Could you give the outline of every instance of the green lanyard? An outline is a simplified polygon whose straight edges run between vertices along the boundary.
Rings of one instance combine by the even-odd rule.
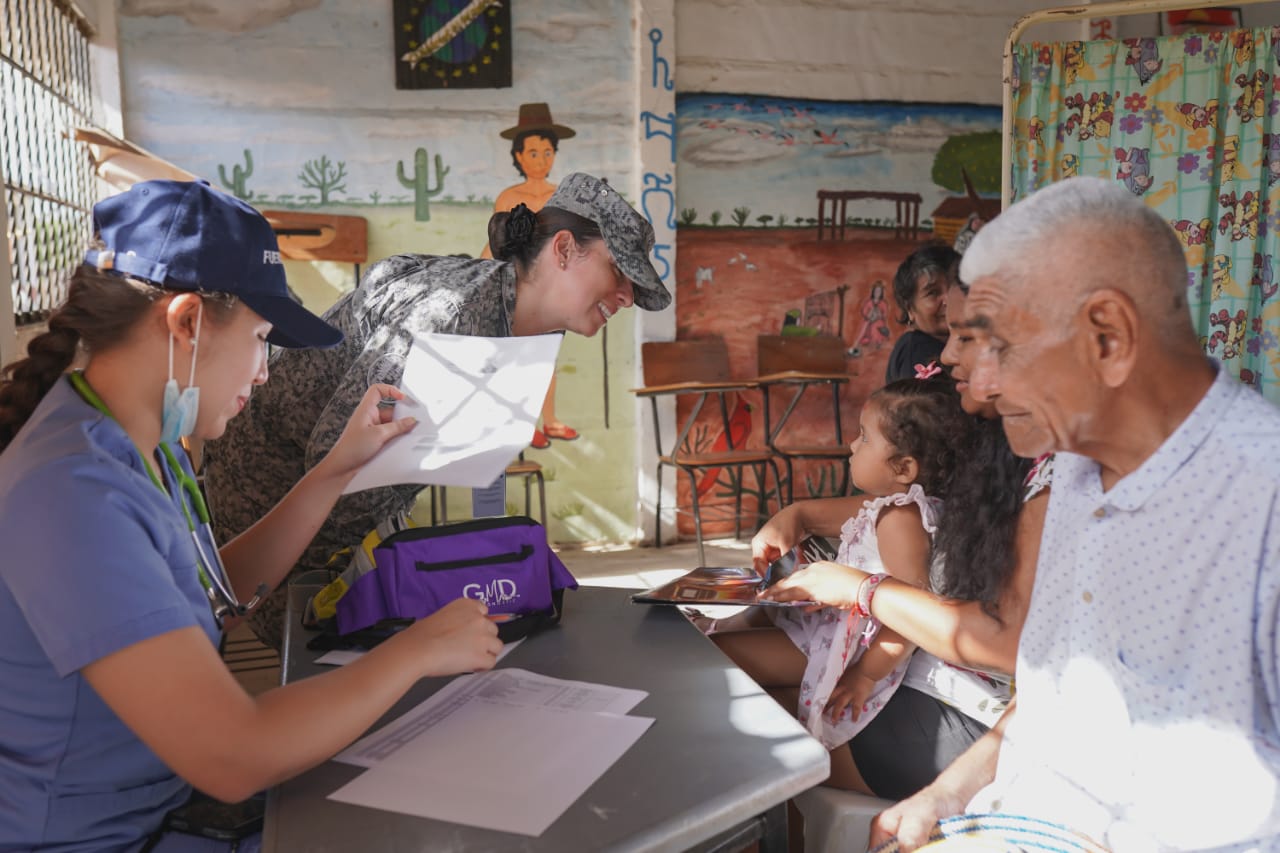
[[[69,376],[71,384],[84,400],[97,410],[110,419],[115,420],[113,415],[106,405],[88,384],[81,371],[71,371]],[[159,477],[144,455],[133,445],[151,480],[159,489],[167,495],[168,493]]]
[[[179,483],[179,487],[187,493],[201,522],[208,526],[209,516],[206,504],[196,483],[187,477],[170,449],[162,443],[160,449]],[[89,385],[82,372],[77,370],[70,373],[69,378],[74,388],[87,403],[107,417],[116,420],[104,402]],[[135,450],[152,482],[162,493],[171,498],[170,494],[144,454],[133,444]],[[212,593],[213,586],[200,559],[196,563],[200,583],[206,593]],[[185,501],[179,499],[178,503],[186,520],[189,531],[193,536],[197,535],[195,523]]]

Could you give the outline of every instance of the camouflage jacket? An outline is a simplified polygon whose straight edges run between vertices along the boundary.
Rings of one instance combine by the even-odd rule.
[[[414,334],[430,332],[497,337],[510,337],[516,297],[515,270],[508,262],[406,254],[391,257],[373,264],[357,288],[340,298],[323,317],[344,332],[344,342],[329,350],[277,350],[271,358],[269,382],[255,390],[246,409],[229,423],[224,437],[207,446],[205,481],[219,542],[225,542],[263,517],[336,442],[355,407],[372,382],[399,383]],[[342,497],[296,567],[299,571],[323,566],[334,551],[356,544],[382,519],[411,507],[421,486],[409,485],[366,490]]]

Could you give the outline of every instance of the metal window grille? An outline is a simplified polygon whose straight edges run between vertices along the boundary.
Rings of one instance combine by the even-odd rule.
[[[89,42],[93,30],[72,4],[58,0],[0,0],[0,90],[4,99],[0,115],[0,175],[4,180],[15,325],[21,326],[42,321],[65,297],[67,280],[80,261],[92,230],[91,211],[94,200],[94,177],[90,159],[73,139],[74,127],[92,124]]]

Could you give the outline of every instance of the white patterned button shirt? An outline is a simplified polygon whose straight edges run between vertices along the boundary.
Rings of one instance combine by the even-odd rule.
[[[1276,640],[1280,595],[1280,411],[1221,370],[1214,384],[1186,420],[1141,466],[1103,493],[1097,462],[1068,452],[1057,454],[1034,591],[1019,648],[1016,676],[1018,705],[1000,752],[996,780],[969,803],[970,812],[1014,812],[1065,824],[1117,850],[1280,850],[1280,693]]]

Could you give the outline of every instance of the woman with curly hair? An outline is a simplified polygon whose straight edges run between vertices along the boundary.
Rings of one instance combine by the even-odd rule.
[[[997,722],[1011,702],[1010,675],[1014,670],[1017,644],[1029,602],[1048,497],[1049,460],[1033,463],[1012,454],[992,402],[976,399],[967,384],[978,350],[974,331],[963,320],[967,289],[953,278],[946,294],[949,338],[941,360],[950,366],[963,409],[976,420],[959,454],[959,461],[945,489],[946,505],[938,524],[927,586],[919,586],[833,562],[814,563],[776,584],[766,596],[782,600],[814,600],[839,609],[860,606],[916,649],[901,685],[871,722],[848,745],[854,774],[832,778],[827,784],[898,800],[921,789]],[[805,501],[787,508],[770,520],[752,540],[753,560],[760,569],[792,549],[806,535],[835,535],[858,497]],[[763,684],[780,689],[795,684]]]
[[[247,528],[328,451],[369,383],[399,385],[414,336],[430,332],[491,337],[527,336],[565,330],[591,337],[619,310],[634,305],[647,310],[662,310],[672,299],[648,258],[654,239],[651,225],[603,180],[577,172],[566,177],[544,207],[535,214],[523,205],[491,216],[488,235],[496,260],[402,254],[374,263],[355,290],[341,297],[323,317],[346,335],[342,344],[330,350],[299,356],[287,350],[272,355],[271,381],[256,392],[243,414],[231,424],[223,438],[207,447],[206,485],[219,536],[227,540]],[[323,568],[334,552],[358,544],[374,525],[411,509],[421,485],[399,485],[371,489],[341,497],[299,561],[295,571]],[[282,592],[265,600],[249,622],[263,643],[280,648],[285,597]]]

